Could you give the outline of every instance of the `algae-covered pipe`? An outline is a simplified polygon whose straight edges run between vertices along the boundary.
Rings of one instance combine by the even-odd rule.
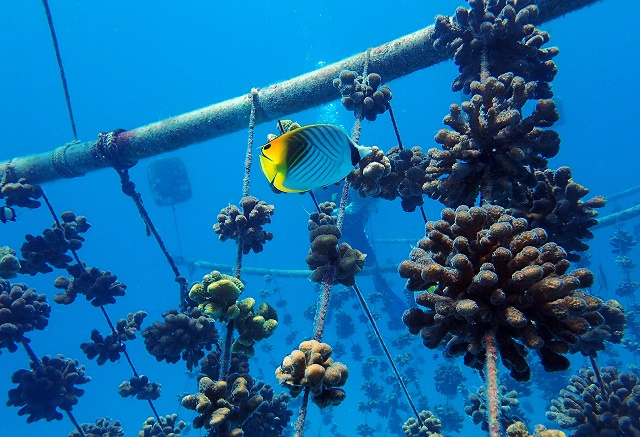
[[[246,95],[120,133],[116,138],[115,144],[124,161],[130,162],[178,149],[247,128],[251,104],[249,91]],[[333,101],[340,97],[332,82],[344,68],[362,72],[367,54],[365,52],[300,76],[259,90],[257,100],[256,123],[263,123]],[[11,174],[9,179],[25,177],[31,183],[38,184],[59,179],[82,176],[88,172],[111,166],[111,162],[96,152],[96,141],[63,145],[52,151],[13,159],[0,165],[0,181],[6,172]],[[432,45],[434,25],[368,50],[369,71],[379,73],[385,82],[401,77],[436,64],[447,59],[446,55],[435,50]],[[542,23],[596,2],[598,0],[538,0],[540,15],[537,22]]]

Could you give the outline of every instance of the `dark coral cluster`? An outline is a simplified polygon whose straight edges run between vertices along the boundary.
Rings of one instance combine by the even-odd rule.
[[[311,399],[321,408],[338,405],[345,399],[346,393],[340,387],[344,385],[348,377],[348,370],[345,365],[330,358],[333,349],[327,344],[312,340],[301,342],[299,348],[286,357],[276,371],[276,376],[280,385],[288,389],[292,397],[296,397],[307,388],[311,391]]]
[[[4,247],[0,247],[0,279],[10,279],[16,277],[20,269],[20,263],[18,259],[14,250],[7,246],[2,246]]]
[[[121,397],[135,397],[140,400],[155,400],[159,398],[161,394],[161,384],[154,382],[150,382],[148,377],[144,375],[134,376],[128,381],[125,381],[120,384],[118,391]]]
[[[80,425],[85,437],[123,437],[125,434],[120,422],[107,417],[105,418],[97,418],[94,424],[84,423]],[[68,434],[68,437],[81,437],[81,434],[75,429]]]
[[[505,386],[500,386],[499,390],[500,410],[501,408],[500,421],[502,429],[506,429],[511,425],[517,422],[526,422],[526,418],[524,413],[520,408],[519,395],[515,390],[508,391]],[[474,424],[481,424],[482,431],[489,431],[489,426],[487,420],[487,414],[486,391],[484,385],[478,389],[476,394],[469,393],[464,408],[466,413],[472,420]]]
[[[599,214],[595,209],[603,207],[607,201],[601,196],[596,196],[585,201],[581,199],[590,192],[587,188],[573,181],[569,167],[561,167],[554,171],[550,169],[535,172],[537,183],[533,189],[527,192],[527,198],[525,202],[509,210],[510,214],[527,219],[531,228],[539,227],[545,229],[549,241],[555,242],[567,251],[567,259],[572,262],[580,261],[580,253],[590,249],[585,240],[593,239],[593,233],[588,229],[598,223],[595,217]]]
[[[42,236],[25,235],[26,240],[21,247],[21,255],[24,259],[20,260],[21,268],[19,273],[34,275],[38,273],[47,273],[53,271],[52,267],[57,268],[67,268],[74,259],[67,254],[70,250],[74,251],[80,249],[85,239],[81,234],[87,231],[91,226],[84,216],[76,216],[71,210],[61,214],[62,222],[53,224],[51,228],[43,230]]]
[[[557,72],[557,68],[552,59],[559,53],[556,47],[542,48],[550,39],[549,34],[535,28],[533,24],[539,14],[537,6],[529,4],[531,0],[519,0],[499,1],[469,0],[471,10],[459,6],[452,18],[440,15],[436,17],[434,36],[435,40],[434,47],[454,57],[454,61],[459,68],[460,76],[453,82],[452,89],[467,94],[471,92],[472,83],[481,79],[484,70],[488,68],[495,77],[510,71],[534,84],[536,89],[535,98],[550,98],[552,94],[549,84]]]
[[[445,363],[438,366],[434,375],[435,387],[436,391],[449,398],[456,396],[460,390],[462,385],[466,379],[457,365],[449,364]]]
[[[366,78],[353,71],[347,70],[343,70],[340,74],[339,78],[334,79],[333,86],[339,90],[342,97],[342,103],[347,110],[355,112],[362,111],[362,116],[366,119],[372,121],[376,120],[377,116],[385,112],[392,97],[391,91],[387,85],[380,86],[382,81],[380,75],[373,73],[368,74]]]
[[[255,352],[254,346],[257,342],[269,337],[273,334],[278,325],[278,316],[276,310],[272,306],[265,302],[261,303],[256,309],[254,298],[248,298],[238,303],[239,310],[239,314],[234,320],[234,327],[237,331],[239,335],[234,341],[231,348],[232,352],[240,352],[244,353],[248,356],[253,356]]]
[[[173,414],[160,417],[160,423],[157,423],[155,418],[151,417],[144,422],[142,428],[138,433],[138,437],[179,437],[182,435],[182,431],[187,427],[187,423],[178,418],[177,414]]]
[[[526,358],[527,349],[535,350],[547,371],[567,369],[569,362],[563,355],[593,328],[605,322],[599,311],[605,306],[603,301],[580,290],[591,285],[594,276],[587,269],[579,269],[567,274],[569,266],[565,251],[555,243],[547,243],[545,230],[538,228],[528,230],[527,220],[508,215],[503,208],[496,206],[472,207],[461,206],[456,211],[446,208],[442,214],[442,220],[427,222],[426,235],[411,252],[410,259],[402,262],[399,268],[400,275],[408,279],[407,288],[412,291],[422,291],[416,298],[416,302],[427,309],[412,308],[405,313],[403,319],[412,334],[420,334],[426,347],[433,349],[444,345],[446,357],[464,355],[464,364],[481,370],[487,351],[482,337],[491,331],[495,332],[502,361],[516,380],[528,380],[531,374]],[[427,290],[435,285],[434,292]]]
[[[402,429],[407,437],[442,437],[441,430],[442,432],[442,426],[441,421],[430,411],[424,410],[419,413],[420,423],[413,417],[411,417],[403,424]]]
[[[23,177],[15,182],[0,183],[0,199],[6,198],[6,205],[10,207],[15,206],[34,209],[39,207],[41,203],[38,200],[43,194],[41,187],[28,183]]]
[[[442,426],[443,431],[447,433],[459,433],[463,426],[464,421],[464,417],[459,413],[457,409],[450,405],[437,405],[433,407],[433,413],[440,419]]]
[[[471,87],[472,95],[470,101],[463,102],[461,107],[456,104],[450,105],[450,114],[444,118],[444,123],[452,129],[441,129],[434,139],[442,146],[442,150],[433,148],[428,151],[431,158],[427,171],[432,180],[423,186],[426,194],[450,207],[473,204],[480,193],[485,200],[506,206],[525,202],[527,190],[537,184],[534,171],[546,169],[547,160],[558,153],[560,140],[556,131],[540,129],[551,126],[559,118],[553,100],[538,100],[532,113],[524,118],[522,111],[523,105],[535,97],[535,84],[509,72],[496,77],[490,77],[482,82],[473,81]]]
[[[0,355],[3,348],[12,353],[16,351],[18,347],[16,343],[29,343],[29,339],[24,336],[25,333],[35,330],[42,330],[47,327],[51,309],[47,302],[45,294],[39,294],[33,289],[22,283],[11,284],[5,280],[0,280]]]
[[[274,394],[273,390],[271,386],[260,381],[255,384],[252,388],[252,392],[258,392],[263,399],[263,401],[255,412],[247,419],[242,428],[244,432],[244,437],[280,437],[288,426],[293,412],[287,408],[290,397],[287,393]]]
[[[273,234],[264,230],[263,226],[271,221],[271,217],[274,213],[274,205],[269,205],[264,201],[258,201],[257,197],[247,196],[241,199],[240,204],[240,208],[234,205],[230,205],[222,209],[217,218],[217,222],[213,226],[215,233],[218,234],[221,241],[225,241],[231,239],[240,244],[245,255],[252,251],[256,253],[261,252],[265,243],[272,240]]]
[[[96,267],[85,267],[77,264],[67,267],[67,271],[72,277],[59,276],[54,282],[54,287],[65,292],[54,295],[54,302],[66,305],[73,303],[79,294],[84,295],[86,300],[90,301],[92,305],[97,307],[116,303],[115,297],[125,296],[126,284],[117,281],[117,276],[108,271],[103,271]]]
[[[157,321],[143,330],[142,334],[147,351],[159,361],[165,361],[172,364],[176,363],[181,359],[185,361],[188,369],[192,370],[204,355],[204,350],[209,351],[218,341],[218,333],[213,320],[194,308],[189,314],[183,314],[174,309],[162,313],[163,321]]]
[[[139,311],[134,314],[129,312],[127,319],[119,319],[116,324],[115,329],[116,333],[111,333],[103,337],[97,329],[92,329],[90,342],[81,343],[80,347],[90,360],[97,357],[96,361],[99,366],[109,361],[114,362],[120,359],[120,354],[125,350],[124,341],[136,339],[136,332],[140,330],[142,322],[147,315],[145,311]]]
[[[77,360],[65,359],[61,354],[54,357],[48,356],[43,357],[41,362],[30,362],[31,370],[21,369],[15,372],[11,379],[14,384],[19,384],[16,388],[9,390],[7,405],[19,407],[18,415],[28,415],[27,424],[44,419],[48,421],[61,420],[63,416],[58,409],[70,412],[77,403],[79,398],[84,394],[84,390],[75,386],[87,383],[90,379],[84,372],[84,366],[79,366]]]
[[[591,369],[581,369],[578,375],[574,375],[566,389],[561,390],[559,398],[553,400],[551,408],[547,415],[550,420],[556,420],[562,428],[570,428],[574,430],[573,436],[631,436],[640,435],[640,385],[636,374],[624,372],[619,373],[615,367],[606,367],[601,369],[602,386]]]
[[[340,283],[347,286],[355,285],[355,276],[361,272],[364,266],[366,256],[346,243],[338,243],[342,233],[334,223],[334,217],[330,215],[335,204],[327,204],[321,205],[322,213],[313,212],[310,216],[309,225],[311,247],[306,258],[307,265],[313,271],[309,278],[313,282],[322,282],[326,275],[331,275],[333,284]]]
[[[388,191],[386,178],[390,175],[392,169],[390,160],[377,146],[373,146],[370,153],[361,160],[358,167],[353,170],[348,176],[347,180],[351,183],[351,187],[357,191],[361,197],[365,197],[369,196],[380,197],[381,193]]]

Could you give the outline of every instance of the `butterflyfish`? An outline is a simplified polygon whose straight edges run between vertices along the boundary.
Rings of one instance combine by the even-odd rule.
[[[15,212],[12,207],[4,206],[0,206],[0,222],[5,223],[9,221],[16,221],[16,217]]]
[[[260,160],[262,170],[269,182],[273,192],[303,193],[324,186],[335,183],[346,177],[362,159],[371,152],[371,148],[358,145],[343,131],[339,127],[328,124],[314,124],[292,130],[270,141],[261,147]]]

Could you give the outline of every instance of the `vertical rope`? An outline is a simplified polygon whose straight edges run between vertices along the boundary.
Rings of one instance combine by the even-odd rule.
[[[501,437],[501,422],[500,424],[501,408],[499,391],[497,362],[498,358],[498,353],[495,328],[491,328],[485,334],[484,339],[486,350],[486,359],[484,371],[485,385],[485,391],[487,399],[487,421],[489,428],[489,433],[490,437]]]
[[[252,163],[252,152],[254,133],[255,123],[256,101],[258,97],[258,91],[256,88],[252,88],[250,96],[251,102],[251,108],[249,124],[249,130],[246,154],[245,161],[245,173],[243,181],[243,197],[249,196],[250,175],[250,171]]]
[[[70,98],[66,77],[64,70],[56,34],[51,13],[48,2],[48,0],[42,0],[47,18],[52,40],[56,56],[59,69],[66,102],[69,116],[74,139],[77,140],[77,134]]]

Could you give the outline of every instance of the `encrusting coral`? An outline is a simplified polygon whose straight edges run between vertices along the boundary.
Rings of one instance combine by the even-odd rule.
[[[342,233],[335,224],[337,219],[331,215],[335,204],[326,202],[320,206],[321,213],[313,212],[310,216],[308,227],[310,234],[311,247],[306,258],[307,265],[313,271],[309,278],[313,282],[322,282],[329,269],[333,269],[333,284],[340,283],[347,286],[355,285],[355,276],[361,272],[364,266],[366,256],[346,243],[338,244]]]
[[[551,408],[547,413],[547,419],[556,420],[561,427],[574,429],[573,436],[579,437],[583,436],[600,435],[605,436],[640,435],[640,385],[636,374],[624,372],[620,373],[613,367],[603,367],[600,373],[603,386],[591,369],[581,369],[579,373],[571,378],[569,385],[566,389],[561,390],[559,398],[553,400]]]
[[[202,314],[198,309],[194,309],[188,314],[179,314],[177,310],[173,309],[162,313],[163,322],[157,321],[143,330],[142,334],[147,351],[159,361],[165,361],[169,363],[176,363],[181,359],[185,361],[188,369],[192,370],[204,355],[203,350],[210,350],[218,340],[218,333],[212,319]]]
[[[411,252],[410,259],[402,262],[399,268],[400,277],[408,278],[407,287],[410,291],[422,291],[436,284],[435,292],[423,291],[416,297],[416,302],[427,309],[410,308],[402,318],[412,334],[420,333],[426,347],[433,349],[443,345],[447,357],[463,355],[465,365],[478,369],[483,367],[487,350],[482,337],[491,330],[495,330],[497,345],[503,362],[516,380],[528,380],[530,376],[529,365],[526,360],[527,348],[535,350],[547,371],[567,369],[569,362],[563,355],[593,328],[604,323],[604,318],[598,311],[603,308],[603,301],[580,290],[591,285],[594,276],[586,269],[578,269],[566,275],[569,265],[565,251],[555,243],[546,243],[547,236],[543,229],[528,230],[527,220],[506,215],[503,208],[496,206],[472,207],[461,206],[456,211],[446,208],[442,213],[442,220],[427,222],[426,235]]]
[[[147,315],[145,311],[139,311],[134,314],[129,312],[127,319],[119,319],[116,324],[115,328],[116,334],[111,333],[103,337],[97,329],[92,329],[90,342],[81,343],[80,347],[90,360],[97,357],[96,362],[99,366],[109,361],[114,362],[120,359],[120,355],[125,349],[123,342],[136,339],[136,332],[140,330],[142,322]]]
[[[391,91],[387,85],[380,86],[382,80],[379,74],[373,73],[368,74],[366,79],[354,71],[346,70],[342,70],[338,78],[334,79],[333,86],[339,90],[342,97],[341,101],[347,110],[355,112],[361,109],[363,118],[371,121],[375,121],[378,115],[382,114],[386,111],[388,103],[392,98]]]
[[[16,252],[7,246],[2,246],[4,247],[0,247],[0,279],[10,279],[16,277],[18,272],[20,269],[20,262],[16,256],[15,258]]]
[[[115,303],[115,297],[125,296],[126,284],[117,281],[117,276],[108,271],[103,271],[96,267],[86,267],[77,264],[67,267],[68,272],[72,277],[59,276],[54,282],[54,287],[65,291],[53,296],[56,303],[67,305],[74,302],[78,294],[82,294],[92,305],[97,307]]]
[[[244,290],[244,284],[238,279],[232,276],[224,274],[214,270],[210,273],[203,276],[203,281],[193,285],[189,293],[189,298],[196,302],[199,310],[208,316],[218,321],[225,322],[236,318],[240,313],[240,309],[236,300]]]
[[[10,284],[7,280],[0,280],[0,352],[5,349],[12,353],[16,351],[18,347],[16,343],[27,343],[31,341],[23,335],[33,330],[42,330],[47,327],[51,309],[46,300],[46,296],[37,292],[23,283]]]
[[[125,381],[120,384],[118,391],[121,397],[135,397],[140,400],[155,400],[159,398],[161,394],[161,384],[154,382],[150,382],[147,376],[143,375],[138,376],[133,376],[129,381]]]
[[[76,385],[84,384],[90,381],[89,377],[84,375],[84,366],[79,366],[77,360],[65,359],[61,354],[54,357],[48,356],[43,357],[41,362],[30,362],[31,370],[21,369],[15,372],[11,378],[12,382],[19,385],[8,392],[9,399],[6,405],[20,407],[18,415],[28,415],[27,424],[44,419],[48,421],[60,420],[64,417],[58,410],[70,411],[84,393],[83,389],[77,388]]]
[[[275,373],[280,385],[288,389],[292,397],[296,397],[308,387],[311,393],[311,399],[321,408],[338,405],[344,400],[346,395],[345,391],[339,388],[344,385],[348,377],[348,370],[345,365],[330,358],[332,350],[328,344],[319,342],[314,339],[300,343],[299,348],[286,357]]]
[[[21,255],[24,259],[20,260],[20,273],[34,275],[38,273],[47,273],[53,271],[52,267],[57,268],[67,268],[74,259],[66,253],[70,250],[76,250],[80,249],[85,239],[81,234],[87,231],[91,226],[84,216],[77,216],[72,212],[68,211],[61,214],[60,226],[54,222],[52,227],[43,231],[42,236],[34,236],[28,233],[25,237],[26,241],[21,247]]]
[[[235,319],[234,326],[240,336],[234,340],[231,349],[232,352],[242,352],[250,356],[254,355],[255,351],[254,347],[255,343],[272,335],[278,325],[278,317],[275,309],[266,302],[261,303],[255,311],[255,300],[252,298],[246,298],[238,303],[239,310],[239,314]]]
[[[155,417],[149,417],[143,424],[142,429],[138,432],[138,437],[180,437],[182,434],[182,430],[187,427],[187,423],[178,418],[177,414],[173,414],[160,417],[160,423],[157,423]]]
[[[221,241],[225,241],[229,239],[235,240],[241,246],[243,254],[247,254],[252,250],[256,253],[261,252],[265,243],[273,239],[273,234],[262,229],[264,225],[271,222],[271,217],[274,213],[274,206],[261,201],[252,196],[246,196],[241,199],[240,204],[240,208],[234,205],[230,205],[222,209],[217,218],[217,223],[213,225],[214,232],[218,234]]]
[[[80,425],[85,437],[121,437],[125,435],[124,431],[119,421],[107,418],[97,418],[94,424],[84,423]],[[81,437],[80,433],[75,429],[68,434],[68,437]]]

